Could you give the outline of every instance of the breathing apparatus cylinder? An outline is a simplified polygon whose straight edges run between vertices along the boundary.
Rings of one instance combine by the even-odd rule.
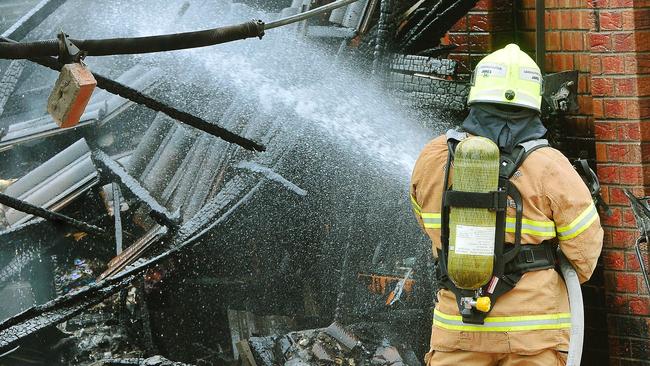
[[[494,262],[496,223],[496,212],[483,208],[451,207],[449,217],[450,240],[447,267],[449,277],[458,288],[475,290],[486,284],[492,277]],[[489,139],[477,136],[467,138],[460,142],[456,148],[453,164],[454,168],[452,182],[454,191],[485,193],[498,190],[500,156],[498,147]]]

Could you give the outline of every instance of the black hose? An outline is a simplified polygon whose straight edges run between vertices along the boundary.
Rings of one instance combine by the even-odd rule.
[[[253,37],[260,37],[264,35],[265,24],[258,19],[241,24],[200,31],[132,38],[122,38],[87,40],[70,39],[71,42],[88,56],[100,56],[124,54],[136,54],[168,51],[210,46]],[[0,59],[25,59],[37,57],[59,56],[59,40],[54,39],[22,43],[0,43]]]
[[[248,150],[255,151],[266,151],[265,146],[256,142],[231,132],[217,125],[198,117],[172,107],[142,93],[130,87],[93,72],[98,87],[112,93],[139,104],[146,106],[154,111],[161,112],[183,123],[220,138],[228,142],[236,144]],[[60,71],[63,66],[55,58],[49,57],[30,57],[29,60],[56,71]],[[15,41],[0,37],[0,47],[4,41],[13,45]]]

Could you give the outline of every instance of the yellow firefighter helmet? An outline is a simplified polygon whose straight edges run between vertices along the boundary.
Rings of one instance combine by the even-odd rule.
[[[515,44],[509,44],[505,48],[497,50],[483,58],[477,65],[474,71],[472,83],[468,99],[468,105],[475,103],[493,103],[517,106],[533,109],[539,112],[541,108],[542,94],[542,75],[540,69],[533,59]]]

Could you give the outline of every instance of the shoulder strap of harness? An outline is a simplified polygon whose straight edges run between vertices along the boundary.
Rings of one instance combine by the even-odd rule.
[[[454,292],[464,323],[483,324],[489,312],[482,312],[467,307],[464,299],[475,297],[476,291],[472,290],[464,290],[457,288],[447,275],[447,259],[449,247],[449,219],[450,207],[476,207],[494,209],[497,213],[495,244],[495,262],[492,279],[481,289],[482,295],[490,297],[491,303],[495,303],[498,297],[512,289],[524,273],[505,273],[505,266],[518,256],[521,246],[521,234],[523,215],[523,203],[519,192],[514,185],[510,183],[510,179],[528,156],[534,151],[548,145],[548,141],[543,139],[529,141],[519,144],[511,154],[501,153],[501,160],[498,191],[488,193],[476,193],[455,191],[449,187],[449,173],[453,162],[455,150],[458,143],[468,137],[467,133],[460,130],[450,130],[446,133],[448,148],[448,157],[445,170],[444,183],[445,191],[443,195],[441,218],[441,236],[442,248],[439,252],[439,265],[442,285]],[[508,196],[514,201],[516,210],[514,247],[504,253],[506,218]]]

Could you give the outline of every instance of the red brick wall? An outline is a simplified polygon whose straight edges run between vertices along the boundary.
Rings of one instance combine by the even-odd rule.
[[[448,41],[459,46],[450,54],[450,58],[457,60],[459,64],[459,73],[469,73],[480,59],[493,50],[503,47],[514,40],[513,25],[512,0],[480,0],[474,9],[456,23],[448,33]]]
[[[634,241],[638,233],[623,189],[629,188],[637,195],[650,195],[650,0],[546,0],[546,72],[579,70],[579,112],[567,118],[563,127],[566,140],[579,151],[572,156],[587,155],[597,160],[604,198],[612,206],[612,217],[601,216],[605,231],[604,251],[594,276],[583,288],[586,316],[585,348],[582,365],[650,365],[650,301],[634,251]],[[461,71],[470,72],[482,56],[514,40],[532,55],[535,50],[535,0],[515,0],[515,12],[512,0],[484,0],[449,31],[449,40],[461,46],[450,55],[461,63]]]
[[[605,267],[605,284],[609,331],[611,365],[623,365],[632,364],[632,360],[650,360],[650,299],[634,251],[634,243],[637,233],[634,219],[622,189],[630,189],[638,196],[650,194],[650,131],[647,127],[650,119],[650,1],[618,0],[591,1],[594,20],[589,36],[592,87],[597,159],[605,199],[612,207],[614,214],[603,220],[606,232],[603,256]]]

